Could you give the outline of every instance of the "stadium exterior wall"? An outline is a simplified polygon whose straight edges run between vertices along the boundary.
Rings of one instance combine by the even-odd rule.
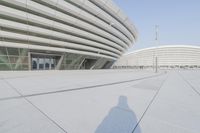
[[[196,46],[182,45],[168,45],[166,46],[154,47],[150,48],[142,49],[125,55],[120,58],[113,66],[113,68],[138,68],[142,69],[147,68],[155,68],[157,64],[157,67],[161,69],[165,69],[182,68],[184,69],[189,68],[200,68],[200,47]]]
[[[113,63],[116,60],[137,40],[137,31],[134,26],[123,12],[114,4],[112,0],[36,0],[1,0],[0,3],[0,70],[38,70],[61,69],[96,69],[109,68]]]

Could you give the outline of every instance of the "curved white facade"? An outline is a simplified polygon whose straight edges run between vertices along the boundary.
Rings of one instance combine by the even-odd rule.
[[[125,67],[138,68],[142,68],[155,67],[156,65],[161,68],[195,68],[200,67],[200,47],[196,46],[176,45],[167,45],[169,46],[164,46],[149,48],[144,49],[132,52],[123,56],[116,62],[114,66],[117,67]]]
[[[29,51],[37,52],[48,51],[47,53],[69,53],[92,56],[113,61],[120,57],[137,39],[137,32],[134,26],[118,7],[110,0],[0,0],[0,36],[1,38],[0,47],[5,47],[29,49]]]

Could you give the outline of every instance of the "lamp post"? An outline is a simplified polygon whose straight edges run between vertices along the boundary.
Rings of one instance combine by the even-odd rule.
[[[155,38],[155,42],[156,46],[159,44],[159,40],[158,42],[159,38],[158,40],[159,34],[159,25],[155,25],[155,36],[156,34]],[[154,58],[155,62],[155,65],[154,63],[155,66],[154,65],[155,68],[155,73],[159,72],[158,71],[158,59],[156,50],[156,48],[154,52],[155,60]]]

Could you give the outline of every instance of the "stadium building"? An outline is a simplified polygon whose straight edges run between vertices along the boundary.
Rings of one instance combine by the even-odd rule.
[[[0,0],[0,70],[49,70],[54,69],[58,70],[73,69],[98,69],[109,68],[113,63],[116,60],[137,40],[137,32],[134,26],[123,12],[114,4],[112,0]]]
[[[115,63],[113,67],[116,68],[138,68],[142,69],[147,68],[155,68],[156,66],[161,69],[166,69],[181,68],[185,69],[190,68],[200,68],[200,47],[196,46],[178,45],[166,45],[168,46],[163,46],[148,48],[143,49],[135,51],[131,53],[127,54],[123,56]]]

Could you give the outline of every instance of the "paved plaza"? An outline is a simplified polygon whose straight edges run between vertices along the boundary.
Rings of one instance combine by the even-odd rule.
[[[11,72],[0,72],[0,133],[87,133],[200,133],[200,70],[170,71],[161,71],[157,73],[150,71],[122,70],[96,70],[92,71],[88,70],[82,71],[49,71]]]

